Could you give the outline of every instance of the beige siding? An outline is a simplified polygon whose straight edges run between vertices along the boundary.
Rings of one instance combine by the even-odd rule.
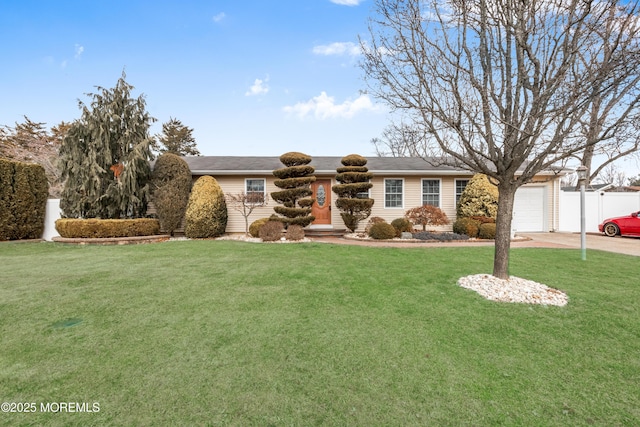
[[[470,176],[447,176],[443,177],[423,176],[379,175],[372,179],[373,186],[369,193],[375,201],[371,216],[381,217],[390,222],[397,218],[403,217],[406,210],[422,205],[422,179],[440,179],[440,207],[452,223],[456,218],[455,193],[455,179],[470,179]],[[238,176],[220,176],[212,175],[218,182],[225,193],[239,193],[245,191],[245,178],[266,179],[266,191],[268,195],[272,192],[280,190],[273,184],[275,178],[271,176],[258,175]],[[403,179],[403,206],[399,208],[385,208],[384,185],[384,178],[398,178]],[[540,181],[530,185],[542,185],[547,186],[549,230],[556,230],[558,222],[558,208],[559,186],[556,180],[551,181]],[[230,233],[237,233],[244,232],[245,228],[244,217],[229,205],[228,208],[229,218],[226,231]],[[271,216],[276,203],[268,196],[268,205],[253,210],[249,218],[249,224],[257,219]],[[331,192],[332,214],[332,228],[345,229],[339,210],[335,206],[336,194]],[[363,220],[359,226],[358,231],[363,231],[368,220]],[[332,176],[318,176],[318,178],[331,178],[331,185],[337,184]],[[452,225],[435,228],[444,231],[450,231]]]

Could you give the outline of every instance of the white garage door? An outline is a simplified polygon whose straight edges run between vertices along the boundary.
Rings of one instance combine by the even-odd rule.
[[[545,220],[546,204],[545,187],[522,187],[517,190],[515,197],[512,227],[515,232],[537,232],[546,231]]]

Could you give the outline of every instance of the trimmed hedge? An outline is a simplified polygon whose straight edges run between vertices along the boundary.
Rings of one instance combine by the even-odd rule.
[[[55,227],[61,237],[68,238],[108,238],[129,237],[158,235],[160,231],[160,224],[158,220],[149,218],[141,219],[82,219],[65,218],[59,219],[55,222]]]
[[[13,161],[5,159],[0,159],[0,240],[36,239],[41,238],[44,230],[44,221],[46,210],[46,203],[48,196],[48,183],[44,169],[41,165]]]

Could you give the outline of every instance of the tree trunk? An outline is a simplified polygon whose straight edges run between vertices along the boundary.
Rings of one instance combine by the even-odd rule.
[[[509,279],[509,260],[511,237],[511,230],[513,209],[515,194],[517,187],[509,183],[500,183],[498,186],[499,195],[498,204],[498,210],[496,222],[495,249],[493,275],[498,278],[503,279]]]

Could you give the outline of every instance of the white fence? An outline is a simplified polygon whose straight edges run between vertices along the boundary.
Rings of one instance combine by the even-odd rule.
[[[632,212],[640,210],[640,192],[596,192],[585,192],[585,210],[586,232],[598,232],[598,226],[604,219],[619,216],[629,215]],[[559,201],[559,231],[568,232],[580,232],[580,191],[573,192],[561,191]]]
[[[54,237],[59,235],[55,228],[55,221],[61,217],[60,204],[60,199],[48,199],[46,204],[45,223],[42,239],[49,241]]]

